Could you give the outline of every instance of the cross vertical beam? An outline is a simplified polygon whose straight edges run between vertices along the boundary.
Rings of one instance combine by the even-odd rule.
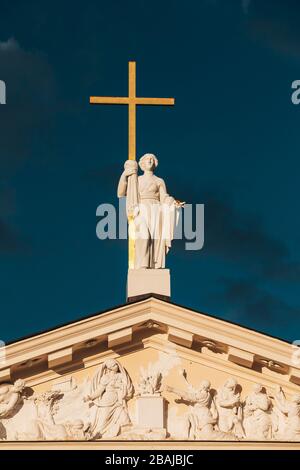
[[[128,157],[131,161],[136,159],[136,101],[135,103],[136,95],[136,62],[129,62],[129,100],[128,113],[129,127],[128,150]]]

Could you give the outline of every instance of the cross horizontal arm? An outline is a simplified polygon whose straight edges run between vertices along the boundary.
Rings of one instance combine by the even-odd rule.
[[[141,98],[137,97],[134,102],[138,105],[174,105],[175,103],[175,99],[173,98]]]
[[[175,105],[175,98],[142,98],[136,97],[132,98],[128,97],[106,97],[90,96],[90,104],[125,104],[148,105]]]
[[[91,96],[90,99],[90,103],[93,104],[129,104],[129,98],[127,97],[105,97]]]

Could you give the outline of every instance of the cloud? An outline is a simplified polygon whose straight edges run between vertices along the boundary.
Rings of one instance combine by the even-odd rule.
[[[267,46],[279,53],[293,57],[299,58],[300,54],[300,32],[292,30],[289,24],[285,24],[285,21],[273,19],[256,19],[251,22],[250,27],[250,32],[253,38],[259,40]]]
[[[218,302],[229,319],[242,324],[246,324],[255,328],[262,329],[268,333],[272,324],[272,330],[279,336],[282,336],[282,326],[288,331],[288,325],[294,325],[300,314],[300,306],[295,307],[289,304],[276,295],[261,286],[261,280],[256,278],[235,280],[237,279],[221,278],[218,285],[221,286],[220,291],[210,295],[214,302]],[[291,332],[290,340],[295,339]]]
[[[221,264],[225,270],[234,271],[238,274],[236,278],[224,277],[217,279],[212,291],[206,293],[206,297],[212,311],[220,309],[223,317],[268,332],[272,322],[272,328],[277,336],[282,336],[282,327],[289,332],[289,325],[294,324],[300,313],[300,306],[291,305],[281,296],[282,288],[296,288],[300,280],[300,263],[291,257],[287,244],[283,241],[276,238],[267,228],[258,215],[238,208],[217,184],[209,183],[210,190],[201,192],[184,181],[176,182],[176,187],[171,189],[173,193],[193,204],[200,203],[205,203],[205,241],[203,249],[199,251],[185,251],[184,256],[210,257]],[[184,249],[184,243],[176,240],[174,244],[174,252]]]
[[[6,41],[0,41],[0,51],[5,51],[20,50],[20,47],[18,42],[13,38],[10,38]]]
[[[250,272],[260,273],[264,278],[276,281],[292,282],[296,283],[300,281],[300,263],[291,259],[288,247],[285,242],[277,239],[268,230],[258,215],[245,211],[242,212],[232,205],[224,199],[222,200],[215,197],[204,197],[205,205],[205,238],[206,240],[204,248],[208,255],[218,256],[230,262],[247,269]]]
[[[212,288],[207,290],[204,294],[209,310],[219,312],[223,318],[270,333],[270,324],[275,335],[281,338],[283,329],[286,337],[292,335],[286,339],[294,340],[292,326],[299,317],[300,311],[300,306],[290,304],[285,289],[296,289],[300,280],[300,263],[291,257],[290,252],[286,243],[276,238],[273,233],[269,231],[262,220],[255,214],[239,209],[220,188],[217,184],[209,184],[211,190],[201,192],[181,181],[176,184],[177,190],[173,187],[171,192],[192,203],[205,203],[205,241],[203,249],[199,251],[184,251],[185,260],[189,256],[212,260],[221,266],[222,272],[237,272],[234,278],[228,276],[217,279]],[[173,247],[175,254],[184,250],[184,242],[175,240]]]
[[[272,2],[257,2],[255,10],[248,23],[248,31],[251,37],[265,46],[282,55],[294,58],[299,58],[300,54],[300,37],[299,24],[300,6],[299,2],[295,2],[291,1],[283,2],[272,0]]]
[[[239,209],[219,187],[215,184],[215,190],[212,189],[214,185],[210,183],[210,190],[200,193],[190,185],[181,181],[172,188],[172,194],[176,194],[178,198],[193,204],[204,203],[205,207],[204,235],[205,239],[203,250],[197,251],[187,251],[186,255],[212,256],[237,267],[241,267],[249,272],[259,273],[264,277],[275,280],[289,282],[300,282],[300,263],[291,259],[288,247],[285,242],[276,238],[268,230],[263,221],[257,214]],[[184,243],[177,240],[174,244],[175,251],[184,249]]]
[[[240,211],[226,199],[221,199],[214,195],[204,193],[203,198],[205,202],[205,226],[207,245],[208,250],[225,258],[241,264],[248,263],[248,258],[254,258],[261,261],[262,264],[272,262],[275,260],[280,261],[287,256],[287,249],[285,245],[268,234],[258,216],[250,213]]]
[[[207,256],[224,261],[237,268],[241,268],[246,272],[259,274],[264,279],[289,283],[298,283],[300,279],[300,263],[292,259],[287,245],[284,241],[278,239],[269,232],[262,219],[255,213],[238,209],[225,192],[215,183],[210,183],[210,190],[199,191],[189,182],[183,180],[179,181],[170,178],[170,186],[168,183],[168,190],[179,199],[193,205],[202,203],[205,205],[204,236],[205,240],[203,249],[199,251],[185,251],[185,256]],[[95,169],[88,174],[82,175],[87,183],[116,192],[119,175],[122,169],[120,164],[116,162],[107,163],[101,170]],[[175,240],[173,250],[178,253],[185,250],[185,240]]]
[[[218,262],[226,269],[240,273],[240,279],[233,279],[226,277],[218,279],[213,287],[213,293],[207,292],[206,297],[212,311],[220,310],[225,318],[268,332],[272,322],[276,336],[281,336],[281,329],[284,325],[287,332],[288,325],[293,323],[300,313],[300,307],[292,306],[277,294],[279,282],[281,287],[291,283],[298,284],[300,280],[300,263],[291,258],[287,244],[270,232],[261,218],[256,213],[239,209],[219,183],[212,182],[206,183],[210,189],[199,190],[194,184],[183,177],[179,180],[170,174],[166,182],[171,194],[192,204],[205,203],[205,239],[204,248],[199,251],[184,251],[184,257],[208,257]],[[100,171],[96,170],[85,176],[89,184],[93,183],[101,187],[107,184],[115,187],[121,170],[121,164],[112,162]],[[175,240],[172,249],[175,256],[183,253],[185,246],[185,240]],[[233,188],[233,183],[227,181],[225,185]]]

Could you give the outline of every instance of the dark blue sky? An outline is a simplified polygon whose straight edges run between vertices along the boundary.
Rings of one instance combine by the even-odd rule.
[[[300,108],[291,103],[291,82],[300,78],[300,3],[296,0],[232,0],[164,1],[124,0],[72,2],[0,1],[0,78],[7,84],[7,105],[0,107],[0,281],[1,339],[7,341],[64,323],[124,302],[127,264],[127,241],[101,241],[96,238],[96,207],[103,202],[117,203],[116,187],[127,153],[127,107],[89,106],[89,95],[125,95],[127,91],[127,60],[137,60],[137,93],[141,96],[175,96],[175,108],[144,107],[138,110],[138,155],[153,151],[159,158],[158,174],[165,178],[170,193],[185,201],[205,204],[205,247],[199,252],[186,252],[176,241],[167,260],[172,272],[172,301],[290,340],[300,338],[299,174],[300,170],[299,139]]]

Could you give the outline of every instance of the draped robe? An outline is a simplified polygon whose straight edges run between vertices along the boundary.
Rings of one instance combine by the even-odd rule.
[[[127,215],[133,217],[134,223],[135,251],[135,269],[146,268],[165,268],[165,257],[169,250],[173,239],[175,226],[178,221],[178,211],[174,204],[175,200],[167,192],[164,180],[154,175],[148,176],[143,175],[139,177],[135,174],[128,177],[128,183],[119,183],[118,193],[119,197],[123,196],[127,196]]]

